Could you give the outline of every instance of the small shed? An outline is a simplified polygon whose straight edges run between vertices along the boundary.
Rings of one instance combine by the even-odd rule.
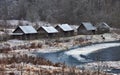
[[[107,23],[103,22],[102,22],[98,24],[97,25],[97,32],[100,33],[106,33],[110,32],[110,27]]]
[[[66,36],[70,36],[74,35],[74,30],[70,25],[66,24],[60,24],[55,27],[59,32],[59,36],[63,36],[62,37]]]
[[[93,26],[94,25],[89,22],[82,22],[79,27],[78,29],[78,33],[80,36],[80,34],[84,35],[88,35],[95,34],[96,30],[96,28],[97,27]]]
[[[58,31],[59,30],[57,30],[52,26],[40,26],[42,27],[38,28],[38,31],[37,29],[39,37],[45,37],[49,38],[53,37],[57,37]]]
[[[37,34],[37,32],[33,26],[19,26],[13,31],[12,35],[11,33],[12,38],[19,39],[35,39]]]

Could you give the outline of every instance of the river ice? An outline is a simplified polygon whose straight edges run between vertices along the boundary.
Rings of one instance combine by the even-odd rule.
[[[107,48],[120,46],[120,43],[104,43],[100,44],[96,44],[88,46],[75,49],[74,50],[66,51],[65,54],[73,57],[79,61],[81,60],[83,61],[86,60],[82,57],[81,56],[81,55],[85,56],[91,53],[102,49],[106,49]]]

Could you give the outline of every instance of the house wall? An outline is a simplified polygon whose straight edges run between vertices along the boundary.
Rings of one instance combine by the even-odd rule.
[[[64,35],[64,31],[58,26],[54,27],[59,31],[58,36],[59,37],[63,37]]]
[[[49,36],[47,37],[52,38],[57,38],[58,37],[58,33],[51,33],[47,35]]]
[[[12,39],[26,40],[32,40],[37,38],[37,35],[36,37],[37,34],[24,34],[22,35],[13,35],[9,38]]]
[[[74,31],[67,31],[63,33],[65,34],[63,35],[68,36],[73,36],[74,35]]]
[[[38,30],[38,38],[47,37],[48,37],[48,34],[41,26]]]
[[[17,39],[22,40],[23,38],[23,36],[19,35],[14,35],[10,36],[10,39]]]
[[[37,33],[35,34],[24,34],[23,37],[27,40],[32,40],[37,38]]]
[[[12,33],[25,33],[18,27],[19,28],[15,29],[16,30]]]

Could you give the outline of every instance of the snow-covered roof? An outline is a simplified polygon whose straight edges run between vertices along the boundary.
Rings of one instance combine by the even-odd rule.
[[[50,26],[46,27],[48,26],[42,26],[43,29],[48,33],[58,33],[58,29],[57,31],[54,27]]]
[[[33,29],[33,26],[19,26],[20,29],[26,34],[30,34],[37,33],[37,32],[34,27]]]
[[[82,23],[87,30],[96,30],[96,26],[95,28],[90,22],[82,22]]]
[[[106,27],[110,28],[110,27],[107,23],[103,22],[102,21],[99,25],[99,26]]]
[[[74,30],[74,32],[77,32],[77,29],[80,27],[77,25],[71,25],[71,26]]]
[[[70,25],[66,24],[59,24],[58,26],[64,31],[71,31],[75,29],[72,29]]]

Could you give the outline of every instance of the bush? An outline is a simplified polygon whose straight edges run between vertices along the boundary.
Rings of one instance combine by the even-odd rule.
[[[30,48],[36,48],[36,46],[37,48],[36,43],[31,43]]]
[[[38,43],[37,47],[38,45],[38,48],[42,48],[42,43]]]
[[[14,72],[10,72],[9,75],[15,75]]]

